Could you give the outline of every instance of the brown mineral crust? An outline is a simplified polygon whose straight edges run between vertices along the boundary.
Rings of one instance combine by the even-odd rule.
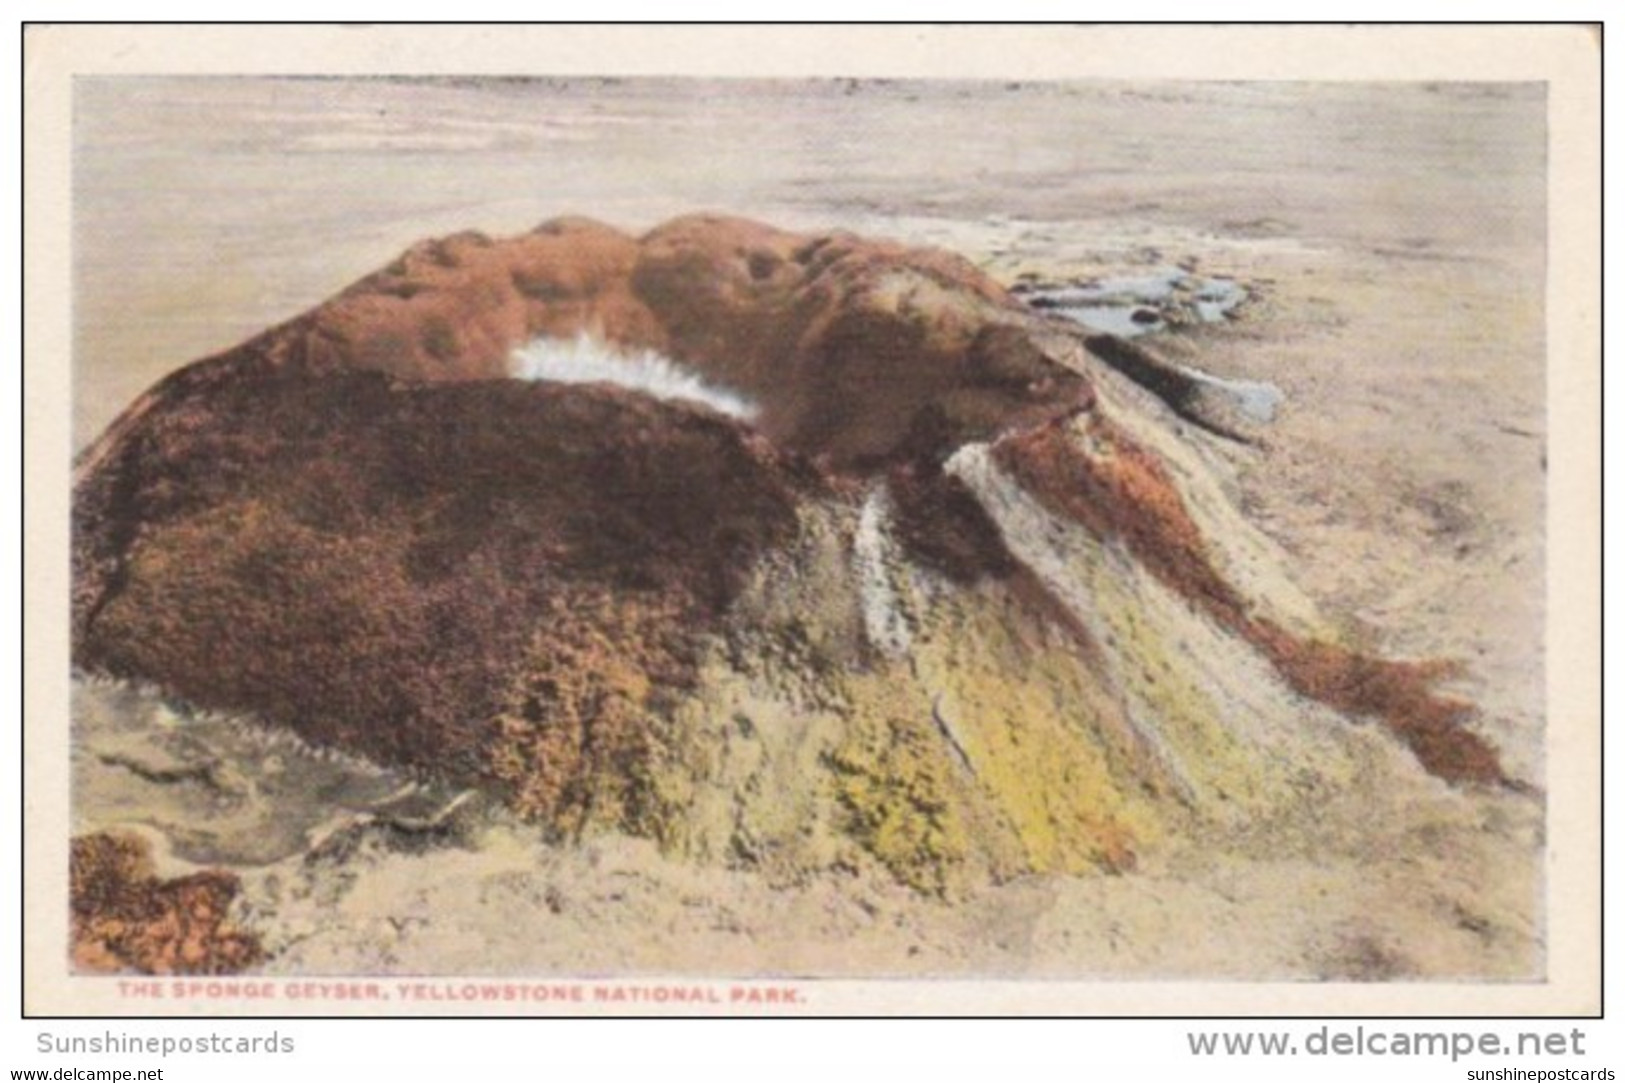
[[[719,381],[740,388],[763,405],[762,430],[787,447],[825,457],[839,467],[867,469],[901,457],[944,453],[968,439],[983,439],[1013,424],[1075,408],[1089,393],[1084,379],[1053,362],[1033,345],[1025,327],[1028,317],[996,284],[959,256],[840,233],[813,238],[737,219],[695,215],[666,224],[643,238],[633,288],[666,330],[670,355]],[[916,438],[923,424],[945,428],[944,436],[921,448]]]
[[[556,600],[572,593],[603,594],[660,614],[684,641],[717,624],[758,554],[792,537],[797,504],[825,490],[814,471],[778,453],[747,428],[710,411],[612,388],[507,381],[409,386],[366,372],[312,380],[277,379],[225,390],[153,416],[132,452],[111,461],[75,495],[76,549],[117,556],[82,566],[75,613],[77,662],[114,675],[153,680],[202,707],[251,711],[320,742],[467,778],[484,772],[487,730],[536,635],[546,636]],[[681,658],[680,643],[662,654]]]
[[[1296,691],[1348,713],[1378,717],[1411,748],[1420,763],[1430,772],[1449,781],[1494,784],[1509,784],[1494,746],[1463,727],[1476,713],[1472,703],[1435,693],[1431,687],[1439,680],[1454,675],[1458,667],[1442,660],[1398,661],[1373,658],[1334,644],[1301,641],[1262,618],[1251,623],[1248,636],[1262,648]]]
[[[423,242],[310,312],[171,376],[133,405],[83,457],[78,474],[87,474],[151,410],[174,399],[253,379],[321,375],[365,369],[416,382],[453,382],[508,377],[514,350],[540,337],[571,339],[584,334],[621,348],[664,352],[710,380],[743,390],[762,406],[757,427],[777,444],[847,469],[870,469],[909,455],[931,454],[1075,407],[1089,395],[1084,378],[1049,360],[1028,338],[1033,317],[960,256],[844,234],[808,237],[737,218],[695,216],[673,220],[638,239],[586,218],[560,218],[518,237],[496,241],[476,232]],[[941,430],[927,446],[919,442],[924,429]]]
[[[164,881],[155,875],[149,847],[138,837],[100,833],[71,840],[70,887],[72,957],[77,969],[101,972],[134,971],[151,974],[233,974],[259,964],[266,956],[257,938],[227,921],[228,907],[240,889],[238,877],[226,871],[208,870]]]
[[[1211,564],[1201,530],[1190,516],[1175,485],[1152,454],[1135,442],[1097,410],[1080,415],[1075,435],[1064,423],[1038,427],[1002,440],[994,448],[995,459],[1030,492],[1055,511],[1085,526],[1094,536],[1117,538],[1170,589],[1196,601],[1233,631],[1248,621],[1242,600]]]
[[[506,378],[513,350],[538,336],[572,337],[587,332],[624,345],[663,347],[664,333],[628,289],[637,254],[636,240],[609,227],[580,217],[550,221],[530,233],[498,242],[474,232],[421,242],[384,269],[363,278],[318,307],[226,351],[177,370],[142,396],[84,453],[76,467],[76,483],[131,436],[152,413],[192,398],[232,392],[260,380],[307,378],[367,370],[414,382],[453,382]]]
[[[607,825],[666,843],[682,816],[655,781],[656,770],[672,758],[660,712],[691,682],[690,667],[681,643],[682,613],[659,610],[659,599],[631,600],[577,586],[550,601],[493,722],[484,747],[484,772],[504,789],[512,808],[563,838],[574,838],[590,825]]]
[[[1002,289],[967,261],[950,253],[839,233],[821,236],[800,235],[739,218],[698,215],[675,219],[650,232],[641,241],[633,288],[667,328],[671,355],[686,362],[712,364],[715,377],[752,392],[770,391],[790,374],[794,383],[817,375],[833,326],[850,312],[891,310],[894,332],[911,331],[935,348],[964,347],[980,327],[964,318],[1011,306]],[[932,285],[969,303],[984,302],[986,309],[964,308],[959,320],[926,326],[913,298],[879,296],[891,275],[911,286]]]
[[[663,347],[665,336],[648,310],[630,293],[630,278],[640,253],[636,240],[612,228],[585,218],[563,218],[547,222],[530,233],[498,242],[474,232],[419,243],[382,271],[360,281],[314,312],[304,333],[311,358],[318,364],[330,359],[341,367],[377,369],[405,379],[450,381],[506,377],[513,349],[539,336],[572,338],[583,333],[628,346]]]
[[[479,747],[540,612],[565,590],[608,591],[699,636],[717,620],[754,556],[786,538],[804,494],[841,488],[798,455],[847,471],[918,461],[923,470],[960,443],[1066,412],[1089,400],[1088,384],[1034,346],[1023,314],[994,283],[957,256],[840,234],[811,238],[736,219],[698,216],[674,221],[638,239],[584,218],[559,219],[502,242],[472,232],[423,243],[307,314],[169,376],[135,402],[76,465],[73,630],[77,663],[112,674],[154,680],[204,707],[251,710],[315,739],[401,762],[472,774],[489,766]],[[657,349],[759,400],[763,414],[754,428],[634,392],[506,381],[512,351],[539,336],[569,338],[584,333],[623,347]],[[946,562],[1002,561],[976,511],[958,499],[939,542],[923,527],[913,538]]]
[[[1098,537],[1117,539],[1165,585],[1262,650],[1289,685],[1299,693],[1352,715],[1376,717],[1402,739],[1428,771],[1450,782],[1507,783],[1494,747],[1464,727],[1476,712],[1470,703],[1433,692],[1432,684],[1454,671],[1449,663],[1437,661],[1393,661],[1370,657],[1336,644],[1302,640],[1252,611],[1213,565],[1205,541],[1174,484],[1156,458],[1095,410],[1082,416],[1074,434],[1062,423],[1053,423],[1007,437],[995,446],[996,460],[1049,509],[1083,525]]]
[[[931,464],[910,464],[894,468],[886,477],[894,508],[894,523],[898,538],[913,556],[956,583],[969,584],[988,576],[1003,579],[1022,567],[1006,547],[996,525],[964,483]]]

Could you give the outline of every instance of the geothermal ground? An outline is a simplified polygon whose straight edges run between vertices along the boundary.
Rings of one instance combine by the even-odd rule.
[[[222,551],[206,516],[135,565],[137,592],[96,615],[112,637],[74,683],[72,832],[129,832],[147,841],[158,878],[189,876],[233,965],[283,973],[741,974],[1408,979],[1529,977],[1543,973],[1543,181],[1541,101],[1525,89],[1434,87],[776,85],[723,95],[639,86],[144,81],[83,86],[77,140],[76,444],[85,449],[159,377],[309,309],[426,238],[474,227],[502,238],[579,211],[636,234],[697,208],[745,214],[811,235],[834,228],[957,253],[992,284],[975,320],[1065,319],[1018,300],[1035,283],[1076,288],[1182,270],[1247,292],[1227,317],[1136,338],[1154,357],[1230,385],[1270,389],[1267,421],[1244,409],[1213,426],[1176,412],[1100,357],[1075,362],[1036,415],[1074,403],[1066,380],[1082,373],[1114,428],[1071,427],[1066,439],[1151,449],[1223,562],[1228,583],[1283,626],[1375,657],[1459,662],[1440,693],[1476,705],[1469,731],[1495,749],[1510,786],[1432,771],[1392,725],[1334,717],[1336,705],[1267,688],[1285,672],[1232,635],[1255,619],[1193,614],[1154,564],[1097,560],[1087,511],[1065,520],[1032,493],[1042,438],[997,446],[1006,392],[942,393],[958,449],[942,466],[963,488],[918,492],[888,470],[907,434],[871,402],[773,404],[771,383],[745,365],[707,384],[811,466],[760,449],[732,422],[587,391],[595,417],[639,416],[656,436],[739,456],[705,494],[749,493],[763,510],[727,534],[737,565],[681,597],[691,622],[714,621],[715,652],[675,650],[642,630],[672,619],[663,609],[585,625],[649,644],[637,672],[682,672],[686,698],[661,709],[690,729],[712,790],[626,790],[596,805],[567,797],[607,769],[592,761],[562,782],[527,771],[549,748],[516,721],[507,799],[427,767],[432,748],[368,756],[366,735],[312,721],[303,702],[257,711],[253,680],[223,691],[151,645],[230,636],[167,623],[164,557],[181,579]],[[1128,733],[1159,703],[1169,747],[1140,763],[1127,737],[1069,775],[1053,771],[1064,734],[984,721],[1044,718],[1029,693],[1094,695],[1079,673],[1111,672]],[[984,536],[918,538],[909,509],[979,506],[1021,573],[962,587],[951,573]],[[186,969],[208,949],[115,939],[101,926],[79,965]],[[596,378],[605,362],[563,322],[554,359],[519,351],[513,375]],[[555,415],[560,401],[538,384],[464,406]],[[645,378],[697,394],[624,316]],[[426,343],[422,367],[470,352],[460,324]],[[964,348],[999,371],[1031,361],[993,337]],[[121,919],[133,926],[166,905],[151,880]],[[1111,649],[1081,671],[1070,660],[1076,636]],[[81,846],[84,884],[116,859]],[[627,702],[639,676],[594,669]],[[408,423],[380,404],[368,424],[408,433]],[[949,116],[961,139],[911,139]],[[1240,746],[1211,737],[1210,716],[1247,735]],[[341,591],[347,555],[320,548]],[[294,498],[264,482],[269,517]],[[862,416],[862,431],[830,430],[828,416]],[[1157,656],[1170,670],[1110,670]],[[371,410],[364,380],[346,408]],[[1147,628],[1157,647],[1119,648]],[[1190,709],[1183,686],[1217,706]]]

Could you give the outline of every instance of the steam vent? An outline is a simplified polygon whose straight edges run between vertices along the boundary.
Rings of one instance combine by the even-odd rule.
[[[668,859],[792,884],[845,869],[869,869],[905,891],[942,900],[1032,874],[1131,875],[1170,841],[1313,815],[1324,801],[1407,770],[1448,791],[1513,785],[1475,726],[1474,705],[1437,690],[1445,663],[1375,657],[1346,643],[1287,578],[1272,544],[1230,503],[1210,445],[1263,436],[1249,414],[1142,343],[1100,334],[1020,299],[955,255],[839,233],[807,237],[728,217],[686,217],[637,238],[584,218],[559,219],[504,241],[471,232],[423,243],[307,314],[178,371],[143,394],[80,459],[75,470],[73,652],[83,674],[133,682],[200,709],[250,717],[315,747],[477,795],[566,847],[612,836],[644,839]]]

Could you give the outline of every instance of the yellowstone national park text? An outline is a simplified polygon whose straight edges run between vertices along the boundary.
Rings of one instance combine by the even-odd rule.
[[[466,981],[409,982],[339,981],[250,981],[189,979],[185,980],[120,980],[116,986],[123,999],[320,1002],[399,1002],[446,1005],[470,1004],[691,1005],[727,1005],[739,1008],[806,1005],[809,1001],[802,986],[778,984],[514,982]]]

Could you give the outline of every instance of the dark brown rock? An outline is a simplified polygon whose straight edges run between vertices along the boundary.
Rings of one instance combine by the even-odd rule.
[[[719,619],[757,553],[788,540],[798,502],[825,484],[740,424],[703,409],[612,388],[501,381],[440,385],[403,384],[376,373],[359,372],[312,379],[278,378],[187,399],[151,416],[124,453],[105,462],[76,492],[76,659],[109,674],[152,680],[204,707],[250,710],[316,740],[462,776],[478,774],[483,731],[555,600],[568,593],[615,597],[665,613],[674,638],[701,633]]]

